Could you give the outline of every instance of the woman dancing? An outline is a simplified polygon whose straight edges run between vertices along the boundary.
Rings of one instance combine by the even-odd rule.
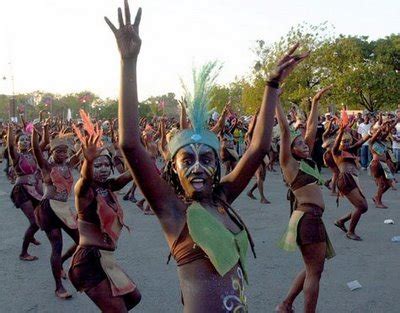
[[[35,212],[37,222],[41,230],[45,231],[51,245],[52,250],[50,260],[51,267],[56,286],[55,295],[61,299],[67,299],[71,298],[71,294],[67,292],[62,283],[61,278],[66,278],[62,268],[63,263],[73,255],[79,241],[79,234],[77,229],[76,216],[72,211],[68,202],[73,186],[73,181],[72,170],[79,161],[79,155],[74,155],[69,157],[70,148],[73,143],[73,134],[66,135],[62,132],[50,141],[49,160],[46,160],[39,145],[39,136],[38,132],[34,127],[32,135],[32,146],[35,157],[42,173],[44,190],[44,194],[40,203]],[[62,229],[72,238],[75,243],[62,255],[63,242]],[[44,126],[44,133],[48,132],[46,123]]]
[[[16,177],[15,184],[11,192],[11,199],[16,207],[20,208],[29,221],[29,225],[24,235],[21,252],[19,258],[25,261],[33,261],[39,259],[35,256],[33,256],[28,253],[28,248],[30,243],[37,245],[41,244],[34,237],[35,233],[40,229],[36,223],[34,212],[36,207],[38,206],[42,197],[42,183],[40,173],[38,169],[36,161],[30,150],[30,139],[28,135],[21,131],[16,137],[17,149],[15,149],[15,140],[12,123],[10,124],[8,129],[7,140],[7,148]]]
[[[355,234],[355,230],[362,214],[366,213],[368,209],[368,205],[359,183],[358,176],[359,172],[357,158],[357,151],[370,137],[368,134],[353,144],[353,138],[350,133],[346,130],[348,126],[347,123],[346,118],[343,118],[338,134],[332,149],[332,154],[339,170],[337,181],[337,188],[339,191],[341,196],[345,196],[356,209],[352,212],[347,214],[335,222],[335,226],[336,226],[346,233],[346,237],[351,240],[362,241],[361,237]],[[349,229],[346,228],[345,223],[350,221]]]
[[[323,142],[322,147],[326,150],[323,156],[323,160],[325,165],[329,168],[332,173],[332,178],[324,184],[331,190],[331,196],[337,196],[336,186],[337,182],[337,178],[339,174],[339,170],[335,162],[332,152],[332,147],[334,143],[335,139],[335,135],[338,129],[334,123],[337,119],[337,117],[330,119],[328,123],[325,131],[323,134]]]
[[[79,245],[72,259],[69,274],[69,278],[76,289],[81,292],[85,292],[88,296],[99,308],[103,312],[127,312],[139,303],[141,299],[141,295],[135,284],[123,271],[115,261],[114,254],[121,231],[124,226],[123,212],[114,192],[121,189],[132,180],[130,173],[126,172],[115,178],[110,178],[112,170],[112,158],[106,149],[99,148],[98,144],[101,134],[96,130],[83,137],[79,130],[75,131],[81,140],[84,159],[81,171],[81,176],[75,187],[75,201],[78,213]]]
[[[283,110],[279,103],[277,107],[277,115],[281,133],[280,159],[283,175],[290,188],[291,200],[291,216],[288,229],[281,242],[281,246],[286,250],[293,251],[297,244],[301,251],[305,267],[296,277],[284,301],[276,307],[276,312],[294,312],[292,304],[300,292],[304,291],[304,312],[308,313],[315,312],[319,293],[319,282],[324,268],[325,258],[330,258],[334,256],[334,252],[325,229],[322,217],[325,206],[322,192],[318,184],[323,182],[315,162],[309,158],[314,146],[318,120],[318,101],[333,86],[329,86],[318,92],[313,98],[311,110],[307,124],[304,138],[298,130],[291,133],[290,128]]]
[[[246,304],[243,281],[247,279],[246,256],[249,242],[253,246],[246,227],[230,205],[242,192],[254,174],[270,147],[274,111],[278,96],[278,85],[304,57],[292,55],[293,51],[280,63],[275,75],[271,77],[265,89],[265,94],[251,145],[231,173],[220,180],[221,167],[218,152],[220,148],[218,140],[214,133],[205,129],[210,94],[215,76],[214,72],[216,64],[211,62],[194,74],[195,86],[193,95],[187,91],[188,114],[193,128],[179,131],[175,134],[169,143],[170,156],[164,173],[164,179],[158,175],[151,158],[140,142],[137,89],[136,66],[141,43],[138,33],[141,11],[139,10],[133,25],[131,24],[128,4],[125,0],[125,24],[119,9],[119,29],[106,19],[116,37],[121,56],[121,85],[119,106],[120,144],[125,157],[138,185],[151,206],[160,222],[172,254],[178,265],[178,272],[185,312],[220,312],[245,310]]]
[[[375,207],[384,209],[388,207],[382,203],[382,198],[383,194],[393,185],[394,176],[388,165],[388,150],[387,146],[385,142],[385,138],[389,135],[391,130],[396,124],[397,120],[393,121],[387,121],[375,131],[375,133],[370,140],[369,143],[372,155],[372,160],[370,164],[370,168],[371,174],[374,178],[377,186],[377,191],[375,195],[372,199],[375,204]]]

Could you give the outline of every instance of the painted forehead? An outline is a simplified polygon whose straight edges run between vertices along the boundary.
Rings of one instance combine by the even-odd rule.
[[[181,154],[205,154],[210,153],[214,154],[214,152],[212,148],[204,144],[192,144],[185,146],[178,150],[177,156]]]

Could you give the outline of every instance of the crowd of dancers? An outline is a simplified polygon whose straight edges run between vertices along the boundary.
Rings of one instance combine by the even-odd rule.
[[[321,188],[328,187],[334,196],[346,198],[354,207],[352,211],[336,220],[335,224],[351,240],[363,240],[355,231],[360,218],[369,208],[358,177],[360,168],[369,170],[378,187],[373,198],[376,208],[387,208],[382,199],[385,192],[396,185],[394,174],[399,170],[400,152],[400,110],[390,113],[349,115],[344,109],[337,114],[320,115],[319,102],[335,86],[326,86],[313,97],[308,117],[295,107],[286,113],[280,103],[281,85],[300,62],[305,62],[310,52],[296,55],[297,43],[281,58],[267,80],[263,99],[257,114],[251,117],[239,116],[228,103],[219,116],[207,114],[212,102],[211,92],[219,69],[216,62],[208,63],[194,73],[194,88],[186,87],[184,96],[180,102],[180,119],[161,117],[145,118],[139,116],[138,107],[136,64],[141,44],[139,33],[141,14],[140,8],[132,25],[128,4],[125,0],[124,13],[118,8],[118,27],[105,18],[116,38],[121,57],[121,81],[118,119],[97,121],[81,110],[79,120],[48,119],[43,111],[37,120],[31,122],[9,123],[4,136],[7,177],[13,185],[11,200],[24,214],[29,221],[19,258],[25,261],[34,261],[38,258],[28,253],[29,246],[41,244],[34,238],[39,229],[45,232],[51,246],[50,268],[55,282],[55,295],[64,300],[72,296],[63,286],[62,279],[68,277],[77,290],[83,292],[104,312],[127,312],[140,302],[141,294],[136,285],[118,265],[114,256],[121,230],[125,227],[123,210],[115,193],[130,183],[131,187],[123,199],[135,203],[145,214],[154,215],[159,220],[172,256],[177,264],[184,312],[248,312],[244,287],[248,282],[247,252],[249,248],[256,255],[250,229],[231,206],[255,175],[256,181],[246,195],[255,200],[254,190],[258,189],[261,203],[270,203],[263,190],[267,171],[275,171],[275,164],[279,163],[283,180],[288,188],[291,214],[287,229],[280,242],[281,247],[290,251],[300,248],[305,266],[295,278],[287,295],[276,308],[276,312],[293,312],[293,302],[302,290],[305,296],[304,312],[315,312],[325,259],[333,257],[335,253],[322,220],[325,204]],[[62,254],[63,247],[62,230],[72,238],[74,244]],[[324,165],[332,172],[332,178],[326,183],[319,172]],[[135,193],[138,186],[145,197],[138,202]],[[74,189],[75,208],[70,208],[69,201]],[[74,170],[80,171],[79,179],[74,183]],[[67,273],[65,262],[70,259]]]

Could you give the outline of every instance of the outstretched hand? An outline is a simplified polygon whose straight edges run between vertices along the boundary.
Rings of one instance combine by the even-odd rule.
[[[307,58],[310,53],[311,52],[307,52],[302,54],[298,54],[294,55],[294,53],[299,46],[299,43],[296,43],[293,47],[289,49],[288,53],[280,59],[278,63],[276,68],[271,75],[270,74],[269,80],[274,81],[276,81],[280,83],[293,71],[296,66],[306,58]]]
[[[326,92],[333,88],[333,84],[331,85],[330,85],[324,88],[317,92],[318,93],[314,96],[312,101],[314,102],[318,102]]]
[[[121,8],[118,8],[118,12],[119,28],[116,28],[112,22],[106,17],[104,17],[105,20],[114,34],[116,38],[118,46],[122,59],[136,59],[139,53],[141,45],[141,40],[139,36],[139,28],[141,17],[141,8],[138,9],[135,19],[134,24],[131,24],[131,16],[128,1],[126,0],[124,2],[125,20],[125,24],[123,17]]]
[[[182,96],[180,100],[178,100],[179,106],[180,104],[181,109],[186,109],[187,105],[187,103],[186,98]]]
[[[89,137],[85,137],[82,143],[81,149],[83,154],[85,158],[88,162],[93,162],[96,158],[100,156],[102,149],[98,149],[98,142],[100,138],[99,134],[95,135],[90,135]]]

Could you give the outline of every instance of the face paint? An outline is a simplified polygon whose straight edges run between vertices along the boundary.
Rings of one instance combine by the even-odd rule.
[[[20,150],[25,150],[29,149],[30,145],[30,140],[28,136],[26,135],[21,135],[18,139],[18,143],[17,143],[19,151]]]
[[[194,171],[198,171],[199,167],[201,167],[209,176],[213,176],[216,172],[216,168],[213,166],[209,164],[202,164],[207,162],[200,163],[200,152],[203,146],[203,144],[197,145],[199,144],[189,144],[192,149],[194,153],[195,159],[195,163],[185,169],[184,168],[185,173],[185,177],[189,177],[192,172]]]
[[[93,163],[93,180],[97,182],[103,183],[104,182],[108,179],[111,174],[111,166],[109,158],[106,156],[101,156],[97,158],[96,158],[94,162]]]
[[[175,170],[179,178],[181,185],[187,196],[192,197],[198,196],[205,193],[210,194],[212,191],[214,181],[214,177],[217,170],[217,161],[215,153],[209,146],[201,144],[191,144],[180,149],[175,158]]]

